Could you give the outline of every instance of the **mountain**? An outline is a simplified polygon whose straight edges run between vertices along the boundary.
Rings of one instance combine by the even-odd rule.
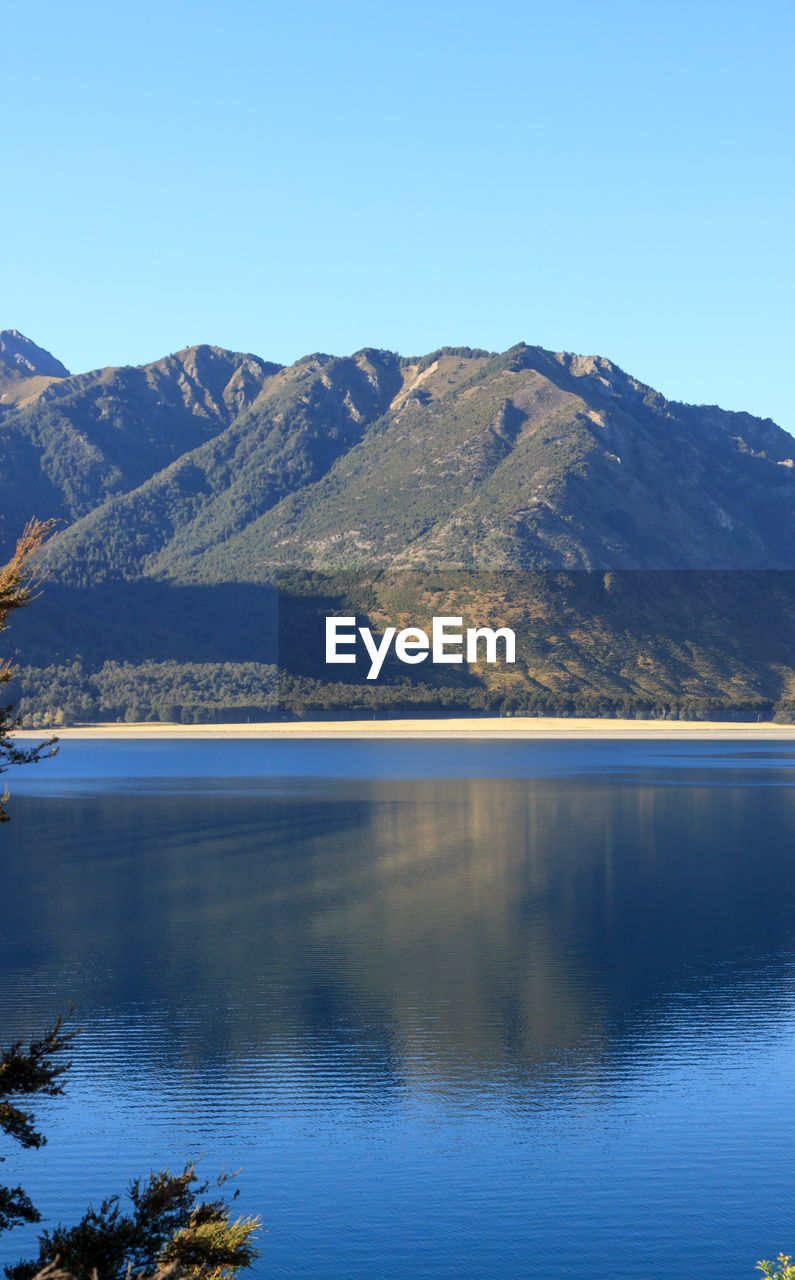
[[[0,422],[0,553],[8,554],[23,523],[33,513],[69,524],[102,505],[110,497],[130,491],[226,428],[255,398],[279,367],[253,356],[197,346],[141,368],[109,368],[74,376],[27,380],[37,385],[31,394],[6,407]],[[9,348],[14,330],[0,335]]]
[[[0,367],[3,376],[11,379],[15,374],[17,378],[41,376],[51,378],[64,378],[69,376],[69,370],[48,351],[38,346],[15,329],[0,332]]]
[[[682,697],[779,701],[795,692],[795,658],[789,647],[790,571],[795,570],[795,440],[771,421],[712,407],[672,403],[601,357],[583,357],[520,344],[501,354],[449,347],[417,359],[369,348],[344,358],[317,353],[286,367],[215,347],[196,346],[148,365],[70,375],[54,358],[12,330],[0,335],[0,371],[18,391],[0,403],[0,554],[8,552],[28,516],[56,517],[63,528],[47,550],[48,591],[19,629],[19,655],[35,655],[35,670],[82,661],[81,688],[109,662],[178,664],[182,691],[187,664],[276,664],[296,681],[328,681],[275,620],[288,618],[297,636],[319,611],[355,610],[381,624],[428,618],[444,598],[446,611],[516,618],[534,657],[509,676],[472,668],[442,681],[423,672],[429,706],[441,698],[514,696],[516,690],[620,698]],[[760,653],[753,619],[740,615],[753,599],[757,615],[774,588],[776,627]],[[152,670],[127,698],[146,713]],[[399,685],[406,672],[385,673]]]
[[[522,345],[502,355],[447,349],[413,362],[387,352],[364,351],[343,360],[317,354],[286,369],[257,369],[247,400],[217,412],[218,394],[199,412],[196,393],[178,406],[182,431],[167,421],[154,433],[153,404],[140,391],[160,369],[103,371],[102,417],[110,414],[115,452],[110,460],[108,436],[89,438],[102,455],[90,469],[66,439],[67,421],[84,430],[93,420],[100,387],[73,379],[59,386],[56,400],[30,407],[14,420],[31,432],[48,422],[50,473],[70,458],[68,519],[76,521],[53,551],[53,567],[68,581],[151,576],[193,581],[250,579],[278,564],[344,569],[364,565],[441,568],[795,568],[795,441],[775,424],[741,413],[673,404],[602,359],[561,355]],[[207,347],[169,358],[175,364],[194,366]],[[214,352],[216,362],[252,359]]]
[[[506,569],[779,568],[795,566],[795,441],[780,428],[747,415],[671,404],[605,360],[583,359],[522,346],[504,355],[441,353],[402,367],[403,383],[388,410],[317,484],[297,490],[194,563],[193,572],[239,575],[256,560],[344,568],[365,564],[398,567]]]
[[[69,370],[49,352],[34,343],[14,329],[0,333],[0,422],[7,413],[34,401],[54,382],[69,377]]]
[[[364,352],[348,359],[314,357],[272,374],[248,404],[220,430],[139,485],[103,504],[77,523],[56,542],[49,558],[53,572],[66,581],[85,584],[141,576],[196,577],[189,567],[203,551],[219,547],[294,492],[310,488],[363,439],[367,428],[384,414],[400,384],[397,357]],[[231,581],[248,576],[232,570]]]

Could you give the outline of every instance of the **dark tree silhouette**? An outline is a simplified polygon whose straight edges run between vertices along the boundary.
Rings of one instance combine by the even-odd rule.
[[[26,1049],[21,1041],[16,1041],[0,1053],[0,1132],[14,1139],[26,1148],[39,1148],[47,1141],[35,1126],[33,1113],[20,1107],[17,1102],[34,1096],[53,1096],[62,1093],[61,1077],[69,1064],[57,1058],[68,1046],[74,1033],[64,1033],[60,1019],[40,1039],[32,1041]],[[39,1222],[41,1217],[26,1192],[19,1186],[13,1188],[0,1185],[0,1233],[18,1224]]]

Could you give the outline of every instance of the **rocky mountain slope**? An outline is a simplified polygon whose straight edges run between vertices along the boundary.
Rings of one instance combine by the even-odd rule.
[[[82,656],[95,667],[105,661],[274,661],[279,644],[252,642],[251,617],[267,632],[272,576],[296,569],[307,575],[292,595],[343,601],[385,623],[397,609],[407,620],[437,606],[428,575],[456,574],[458,597],[498,617],[518,608],[524,619],[551,616],[552,645],[565,615],[566,679],[562,677],[563,649],[519,672],[526,685],[632,693],[707,689],[710,696],[782,698],[791,688],[788,638],[778,635],[776,653],[736,655],[707,678],[708,654],[732,630],[753,646],[753,629],[732,614],[730,577],[700,592],[713,603],[710,623],[686,660],[686,635],[658,653],[647,679],[631,622],[608,610],[596,629],[588,591],[551,592],[547,575],[558,572],[681,571],[675,596],[679,630],[693,626],[683,572],[795,571],[795,440],[771,421],[717,408],[671,403],[603,358],[576,356],[521,344],[502,354],[449,347],[417,359],[369,348],[343,359],[317,353],[285,368],[250,355],[199,345],[146,366],[69,375],[58,361],[13,330],[0,334],[0,555],[7,554],[29,516],[56,517],[63,527],[47,552],[50,579],[35,627],[25,618],[18,643],[41,666]],[[610,653],[620,634],[623,659],[611,674]],[[643,601],[645,647],[656,624]],[[602,646],[597,664],[587,656],[598,629]],[[469,672],[471,679],[488,683],[489,673]],[[790,618],[788,597],[776,616]]]
[[[83,566],[97,579],[151,575],[201,580],[206,574],[239,581],[274,563],[346,568],[362,565],[505,568],[781,568],[795,566],[795,441],[774,424],[742,413],[670,403],[604,359],[578,357],[521,345],[502,355],[447,349],[416,361],[369,349],[344,359],[315,355],[284,369],[251,356],[205,347],[189,349],[140,369],[109,369],[49,381],[31,398],[5,409],[0,436],[0,501],[6,550],[21,517],[33,510],[73,524],[61,537],[53,562],[67,579]]]
[[[65,378],[70,376],[66,367],[49,352],[39,346],[14,329],[0,332],[0,377],[6,383],[11,383],[32,377]]]

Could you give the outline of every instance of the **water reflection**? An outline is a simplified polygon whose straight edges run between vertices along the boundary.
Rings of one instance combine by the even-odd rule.
[[[795,793],[788,788],[662,786],[590,781],[469,779],[460,781],[339,783],[333,789],[298,783],[278,794],[151,794],[16,801],[16,822],[8,829],[2,963],[20,982],[53,984],[83,1009],[153,1007],[181,1029],[192,1054],[233,1055],[272,1037],[314,1038],[369,1024],[402,1070],[442,1075],[524,1074],[576,1051],[591,1059],[620,1034],[626,1018],[652,1014],[696,975],[726,989],[755,961],[788,961],[792,949],[795,873],[788,834],[795,816]],[[193,1044],[187,1009],[209,1012],[213,1022]]]
[[[792,1066],[795,929],[794,791],[777,771],[724,769],[718,779],[702,764],[630,777],[300,780],[258,785],[217,782],[133,792],[14,798],[14,821],[3,833],[0,1030],[5,1037],[40,1024],[73,1001],[84,1024],[68,1098],[50,1108],[59,1148],[106,1185],[108,1133],[132,1157],[189,1141],[257,1172],[273,1200],[265,1215],[274,1234],[263,1273],[398,1277],[424,1256],[429,1275],[481,1275],[572,1274],[554,1248],[562,1233],[590,1233],[597,1274],[668,1276],[724,1276],[712,1253],[713,1238],[687,1217],[695,1203],[745,1266],[788,1221],[795,1181],[786,1159],[786,1133],[795,1119]],[[365,1244],[342,1240],[329,1258],[305,1217],[343,1221],[353,1195],[371,1228]],[[445,1222],[457,1222],[454,1243],[439,1223],[408,1258],[400,1233],[427,1211],[428,1196],[441,1196]],[[658,1238],[659,1257],[649,1262],[637,1229],[638,1216]],[[773,1185],[756,1154],[761,1143],[779,1168]],[[739,1219],[727,1200],[729,1186],[741,1188],[746,1208]],[[602,1183],[618,1198],[605,1209]]]

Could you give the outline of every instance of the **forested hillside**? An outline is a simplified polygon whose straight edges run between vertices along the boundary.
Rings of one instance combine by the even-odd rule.
[[[13,330],[0,334],[0,543],[6,556],[30,515],[61,522],[46,555],[47,591],[16,631],[17,658],[27,666],[22,709],[42,720],[116,717],[217,718],[218,707],[248,715],[387,710],[402,704],[487,710],[582,704],[648,706],[694,714],[703,701],[755,705],[767,714],[795,694],[795,654],[790,643],[795,559],[795,440],[770,421],[717,408],[671,403],[603,358],[575,356],[520,344],[504,354],[450,347],[416,359],[370,348],[341,359],[317,353],[284,368],[253,355],[197,346],[145,366],[70,375],[55,358]],[[386,670],[378,690],[364,686],[361,672],[334,681],[299,642],[324,612],[353,612],[376,627],[425,621],[441,609],[473,624],[507,622],[522,639],[516,669],[466,668],[454,680],[424,668]]]

